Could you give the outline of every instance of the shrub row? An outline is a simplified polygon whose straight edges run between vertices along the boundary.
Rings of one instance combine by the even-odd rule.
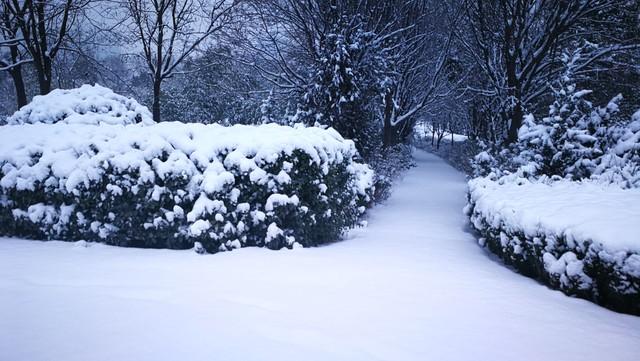
[[[154,125],[92,125],[44,124],[0,126],[0,138],[7,140],[0,147],[0,234],[38,239],[87,240],[122,246],[183,249],[195,247],[212,253],[247,246],[263,246],[274,249],[298,246],[311,246],[337,239],[346,228],[354,226],[371,198],[373,174],[367,165],[354,162],[357,153],[352,142],[344,139],[335,131],[316,128],[295,128],[273,125],[224,127],[216,125],[163,123]]]
[[[633,249],[622,247],[617,249],[570,229],[560,232],[551,227],[545,227],[544,221],[532,228],[508,220],[515,213],[527,210],[515,211],[504,202],[497,204],[489,212],[486,205],[479,206],[483,193],[477,189],[483,178],[471,181],[468,204],[464,211],[470,219],[471,227],[481,235],[479,243],[524,275],[534,278],[553,288],[570,295],[589,300],[616,311],[640,315],[640,254]]]

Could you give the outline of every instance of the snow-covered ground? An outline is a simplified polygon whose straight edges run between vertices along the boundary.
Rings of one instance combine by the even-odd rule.
[[[190,251],[134,249],[56,242],[40,242],[0,239],[0,360],[79,360],[427,360],[638,360],[640,349],[640,318],[614,313],[589,302],[568,297],[517,274],[490,258],[465,229],[463,213],[466,183],[464,177],[433,155],[417,152],[417,166],[408,173],[386,205],[372,210],[368,228],[354,230],[347,240],[319,248],[276,251],[252,248],[202,257]]]
[[[433,127],[431,125],[424,122],[420,122],[422,123],[417,123],[414,127],[414,135],[419,139],[425,139],[430,141],[432,136],[433,131]],[[445,130],[442,140],[446,142],[451,142],[449,141],[458,142],[462,142],[467,140],[468,136],[460,134],[452,133]]]

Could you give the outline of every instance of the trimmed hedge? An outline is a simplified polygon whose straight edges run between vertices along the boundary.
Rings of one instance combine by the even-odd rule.
[[[0,127],[0,138],[8,140],[0,148],[0,234],[37,239],[86,240],[121,246],[205,250],[212,253],[247,246],[263,246],[273,249],[298,246],[312,246],[336,240],[346,228],[354,226],[371,199],[373,174],[369,167],[354,161],[357,153],[352,142],[344,139],[335,131],[316,128],[295,128],[273,125],[224,127],[217,125],[162,123],[157,125],[87,126],[59,124],[49,125],[39,124]]]
[[[468,197],[468,204],[464,211],[469,217],[472,228],[481,236],[479,243],[498,256],[506,263],[522,274],[536,279],[551,287],[570,295],[589,300],[616,311],[640,315],[640,254],[625,249],[615,251],[599,242],[586,238],[577,241],[575,234],[557,233],[548,228],[540,227],[535,233],[521,228],[516,224],[506,222],[507,217],[495,216],[484,211],[477,204],[479,195],[474,192],[472,187]],[[498,204],[494,212],[511,212],[504,204]]]

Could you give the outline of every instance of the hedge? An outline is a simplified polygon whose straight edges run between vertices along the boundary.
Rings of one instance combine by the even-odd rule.
[[[161,123],[154,125],[99,125],[41,124],[12,125],[0,127],[0,197],[0,235],[37,239],[86,240],[121,246],[183,249],[194,248],[212,253],[247,246],[263,246],[273,249],[298,246],[311,246],[336,240],[344,230],[355,225],[371,199],[373,174],[369,167],[354,160],[357,155],[353,142],[344,139],[332,129],[296,128],[273,125],[224,127],[216,125]]]
[[[567,181],[564,187],[560,185],[535,185],[525,182],[521,184],[499,184],[485,178],[477,178],[469,182],[468,204],[465,210],[472,227],[480,236],[480,244],[518,271],[566,294],[589,300],[616,311],[640,315],[640,254],[635,246],[623,246],[619,244],[636,244],[632,239],[609,242],[608,233],[619,233],[637,239],[637,221],[632,210],[626,213],[622,210],[611,210],[609,205],[615,204],[615,200],[599,202],[597,192],[612,193],[612,198],[628,197],[627,201],[632,204],[639,194],[621,190],[608,190],[598,185],[591,186]],[[556,199],[561,191],[567,199],[573,198],[576,207],[585,206],[591,211],[586,215],[572,209],[561,207],[562,199]],[[594,214],[607,214],[612,219],[616,217],[621,220],[615,224],[606,220],[589,226],[580,226],[594,221]],[[580,192],[570,193],[568,187],[581,189],[582,193],[590,195],[594,202],[601,203],[601,207],[584,203]],[[623,227],[627,230],[606,230],[590,236],[589,229],[595,229],[606,223],[611,227]],[[551,213],[540,215],[540,207],[549,207]],[[558,226],[565,221],[567,226]]]

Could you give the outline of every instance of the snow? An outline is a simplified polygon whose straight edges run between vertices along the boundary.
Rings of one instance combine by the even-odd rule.
[[[148,125],[154,123],[151,112],[144,106],[140,104],[135,100],[115,93],[110,89],[97,84],[93,86],[86,84],[79,88],[69,89],[55,89],[48,94],[35,96],[31,102],[21,108],[6,120],[10,125],[43,123],[90,124],[122,124],[120,125],[140,123]]]
[[[5,176],[0,180],[0,185],[6,188],[33,189],[35,182],[54,179],[51,175],[63,182],[67,192],[72,192],[80,185],[88,185],[93,180],[98,180],[109,164],[119,170],[140,170],[141,180],[153,180],[155,172],[162,178],[169,174],[193,176],[199,173],[197,166],[205,168],[203,174],[193,178],[201,181],[202,187],[209,193],[223,190],[224,186],[233,182],[233,175],[225,170],[235,167],[244,172],[250,171],[251,182],[267,182],[269,174],[259,167],[278,159],[281,153],[292,155],[294,150],[300,150],[307,154],[318,164],[340,162],[355,155],[356,151],[352,141],[343,139],[334,129],[306,128],[294,128],[270,124],[258,126],[248,126],[240,125],[225,127],[219,125],[187,124],[175,122],[165,122],[150,126],[40,124],[0,127],[0,165]],[[348,169],[357,176],[357,189],[362,195],[373,184],[373,172],[365,165],[353,165]],[[286,174],[277,174],[274,178],[284,183],[291,180]],[[216,156],[232,151],[220,162]],[[170,153],[165,162],[159,159],[163,153]]]
[[[276,251],[259,248],[245,248],[228,253],[201,256],[192,251],[179,251],[119,248],[90,243],[86,246],[63,242],[39,242],[11,239],[0,239],[0,358],[14,361],[69,360],[275,360],[551,360],[637,360],[640,353],[640,318],[615,313],[583,300],[568,297],[517,274],[490,257],[465,230],[465,218],[460,211],[465,203],[466,179],[436,157],[419,151],[416,156],[417,167],[409,171],[386,204],[372,210],[367,227],[353,231],[346,240],[323,247]]]
[[[614,185],[605,185],[588,182],[575,182],[564,180],[549,183],[524,181],[520,183],[506,182],[498,182],[485,178],[478,178],[469,182],[471,197],[475,204],[474,212],[478,213],[493,226],[498,229],[501,224],[506,225],[514,230],[520,230],[532,237],[540,234],[559,235],[566,235],[569,239],[578,241],[589,240],[599,243],[612,252],[624,250],[636,252],[640,251],[640,189],[622,189]]]
[[[299,204],[299,198],[295,195],[290,197],[286,195],[282,194],[275,193],[270,195],[267,200],[264,209],[267,211],[273,211],[274,207],[283,206],[290,204],[296,206]]]
[[[414,133],[420,138],[431,138],[433,131],[433,126],[425,122],[418,122],[414,127]],[[453,142],[463,142],[467,140],[468,136],[460,134],[453,133],[453,136],[450,131],[445,131],[442,140],[446,142],[453,140]]]

